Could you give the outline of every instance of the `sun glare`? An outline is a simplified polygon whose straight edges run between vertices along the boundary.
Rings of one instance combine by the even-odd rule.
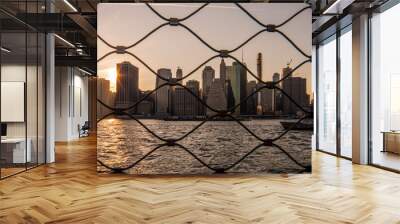
[[[115,68],[112,68],[111,70],[110,68],[107,74],[107,78],[110,82],[110,91],[115,92],[116,92],[116,85],[117,73]]]

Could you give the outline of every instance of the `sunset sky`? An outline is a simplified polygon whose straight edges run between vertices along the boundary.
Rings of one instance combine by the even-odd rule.
[[[165,26],[153,34],[138,45],[128,50],[139,57],[156,71],[160,68],[170,68],[174,76],[178,66],[182,68],[184,76],[212,56],[217,55],[182,27]],[[263,28],[232,3],[214,3],[207,6],[191,18],[183,22],[213,47],[217,49],[233,49]],[[156,27],[164,22],[145,5],[141,3],[131,4],[121,4],[103,3],[98,6],[98,34],[111,44],[115,46],[119,45],[126,46],[134,43]],[[264,32],[243,47],[231,54],[239,59],[243,58],[249,69],[256,74],[256,60],[258,51],[263,54],[263,80],[270,80],[274,72],[280,72],[290,60],[292,68],[307,59],[278,34]],[[111,80],[112,88],[115,88],[115,65],[123,61],[128,61],[139,68],[139,88],[143,90],[155,89],[155,75],[134,58],[129,55],[114,54],[98,63],[98,76]],[[279,24],[305,6],[305,4],[242,3],[241,5],[259,20],[266,24]],[[307,10],[279,29],[292,39],[304,52],[311,55],[311,10]],[[150,4],[166,18],[172,17],[183,18],[203,4],[181,3],[183,4]],[[296,71],[295,75],[307,78],[307,90],[311,93],[311,64],[306,64]],[[98,39],[98,58],[112,50],[108,46]],[[216,71],[216,77],[219,78],[219,68],[220,58],[217,58],[207,64],[213,67]],[[201,82],[202,68],[184,81],[195,79]],[[231,65],[233,60],[225,59],[226,65]],[[248,74],[248,80],[254,79]]]

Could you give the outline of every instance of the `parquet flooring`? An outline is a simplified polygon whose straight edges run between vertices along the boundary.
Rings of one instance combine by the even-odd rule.
[[[94,137],[67,144],[57,144],[57,163],[40,167],[7,179],[0,181],[0,223],[140,223],[210,223],[214,224],[235,223],[369,223],[377,224],[400,223],[400,175],[372,167],[355,165],[348,161],[318,152],[313,152],[313,174],[279,175],[275,174],[257,175],[243,175],[187,176],[183,177],[169,176],[154,176],[138,177],[119,174],[107,175],[97,175],[96,170],[96,149]]]

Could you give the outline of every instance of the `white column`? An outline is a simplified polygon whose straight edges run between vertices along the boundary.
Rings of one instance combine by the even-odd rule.
[[[54,142],[55,130],[55,43],[54,34],[50,33],[46,35],[46,163],[50,163],[55,162],[55,146]],[[46,1],[46,12],[54,12],[54,6],[50,1]]]
[[[354,163],[361,164],[368,164],[368,15],[362,15],[354,19],[353,18],[352,31],[352,65],[353,74],[352,85],[352,92],[353,96],[352,105],[352,148],[353,146],[352,155],[352,159]]]
[[[55,123],[55,49],[54,34],[47,34],[46,39],[46,43],[47,47],[46,56],[47,65],[46,70],[46,104],[47,102],[46,111],[46,142],[47,146],[46,151],[46,163],[51,163],[55,161],[55,147],[54,143]]]

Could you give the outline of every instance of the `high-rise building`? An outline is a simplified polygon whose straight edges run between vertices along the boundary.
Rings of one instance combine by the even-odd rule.
[[[173,110],[173,114],[177,116],[182,116],[186,115],[185,112],[185,97],[187,93],[187,91],[184,87],[178,86],[175,88],[174,97]]]
[[[110,91],[110,80],[109,80],[102,78],[97,78],[97,98],[107,105],[110,106],[114,107],[114,100],[115,100],[113,92]],[[97,118],[101,118],[112,111],[99,103],[97,103]]]
[[[262,63],[262,54],[260,51],[257,56],[257,76],[261,81],[263,78]]]
[[[162,87],[156,91],[156,95],[155,100],[156,109],[155,111],[157,116],[165,116],[169,115],[170,111],[171,96],[170,86],[164,86]],[[169,80],[170,79],[172,78],[172,73],[170,69],[164,68],[162,68],[157,71],[157,73],[159,76]],[[156,80],[156,88],[157,88],[168,81],[166,81],[161,79],[161,78],[157,77]]]
[[[138,101],[139,93],[139,71],[138,67],[134,66],[129,62],[123,62],[117,64],[116,94],[115,105],[121,108],[130,106]],[[129,113],[136,113],[136,108],[133,108]]]
[[[248,98],[246,102],[247,104],[247,114],[251,115],[255,115],[256,114],[257,100],[259,93],[258,91],[257,94],[255,94]],[[257,87],[257,82],[254,80],[247,82],[247,96],[249,96],[254,92],[256,91]]]
[[[271,89],[265,89],[267,88],[260,90],[261,98],[261,105],[263,110],[263,114],[271,114],[274,112],[273,107],[273,90]]]
[[[199,108],[200,110],[199,104],[200,106],[198,99],[189,92],[188,90],[183,87],[177,86],[179,87],[175,88],[174,95],[173,107],[174,109],[174,115],[179,116],[195,116],[199,115]],[[186,83],[186,87],[197,96],[199,96],[199,82],[196,80],[190,80]]]
[[[258,80],[262,80],[263,77],[262,72],[262,53],[259,52],[257,58],[257,77],[260,79]],[[262,98],[261,92],[260,90],[257,94],[257,98],[256,113],[259,114],[259,115],[263,113],[262,102],[261,104]],[[259,84],[262,84],[260,83],[262,82],[258,81]]]
[[[297,77],[293,77],[291,76],[289,77],[283,81],[282,87],[283,91],[291,97],[295,102],[301,106],[306,107],[310,105],[307,101],[306,80],[305,78]],[[294,103],[288,99],[288,97],[283,97],[283,114],[292,115],[296,115],[296,113],[301,110]]]
[[[274,97],[273,98],[273,108],[274,112],[282,111],[282,94],[280,90],[274,89],[273,92]],[[274,73],[273,76],[273,82],[278,82],[280,79],[280,74],[278,73]],[[281,83],[280,83],[276,85],[279,87],[281,86]]]
[[[203,98],[206,98],[208,93],[209,89],[210,88],[212,83],[215,78],[215,70],[210,66],[205,66],[202,73],[202,84]]]
[[[225,90],[226,78],[226,65],[224,60],[222,57],[220,64],[220,81],[224,88]]]
[[[222,80],[218,79],[214,79],[214,80],[210,88],[209,93],[207,100],[207,105],[208,105],[212,108],[218,110],[226,110],[227,108],[227,102],[224,91],[222,83]],[[208,116],[212,116],[216,114],[217,113],[213,111],[208,108],[207,109],[206,115]]]
[[[231,67],[227,66],[227,73],[228,77],[227,77],[230,81],[231,88],[233,93],[234,103],[236,105],[240,103],[247,97],[247,72],[246,68],[239,63],[234,61]],[[247,107],[246,103],[244,103],[239,106],[241,107],[236,108],[235,114],[245,114],[247,113],[246,109]]]
[[[198,99],[194,96],[188,92],[187,91],[187,95],[185,98],[185,112],[186,114],[196,116],[200,114],[200,105],[201,105]],[[186,87],[192,91],[196,96],[200,97],[200,85],[199,81],[195,80],[190,80],[186,82]]]
[[[178,66],[176,73],[176,79],[178,79],[178,80],[182,78],[183,76],[183,72],[181,68],[179,67]],[[181,80],[179,81],[177,82],[181,84],[183,83],[183,80]]]

